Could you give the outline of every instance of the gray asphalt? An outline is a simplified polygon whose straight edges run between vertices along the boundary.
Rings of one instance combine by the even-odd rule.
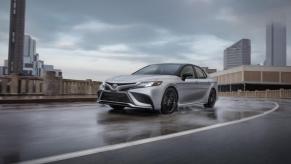
[[[215,113],[211,110],[207,111],[201,108],[197,107],[180,108],[178,112],[171,115],[161,115],[157,113],[145,110],[138,110],[128,109],[118,112],[110,110],[110,108],[99,105],[95,103],[59,103],[37,104],[18,104],[0,105],[0,163],[9,163],[23,161],[72,152],[109,145],[142,139],[157,136],[203,127],[223,122],[231,121],[258,114],[272,108],[273,104],[269,102],[248,100],[230,99],[220,99],[215,108]],[[193,154],[199,153],[201,149],[211,150],[212,146],[209,142],[214,142],[221,137],[225,142],[231,141],[231,138],[223,138],[222,136],[227,134],[231,135],[245,133],[241,130],[229,131],[222,133],[217,129],[210,131],[210,135],[201,136],[204,132],[194,135],[186,136],[173,139],[124,149],[95,155],[78,158],[62,162],[69,163],[85,163],[89,162],[98,163],[137,163],[137,161],[147,163],[167,163],[186,162],[193,163]],[[186,161],[187,153],[190,157]],[[258,132],[262,131],[258,127]],[[179,151],[189,151],[184,153]],[[203,141],[206,146],[203,146]]]
[[[290,129],[291,121],[291,101],[284,101],[279,101],[280,107],[278,110],[268,115],[241,123],[209,130],[189,135],[150,143],[102,153],[80,157],[62,161],[54,162],[58,164],[69,163],[71,164],[78,163],[131,164],[166,164],[191,164],[195,163],[200,164],[291,164],[291,127]]]

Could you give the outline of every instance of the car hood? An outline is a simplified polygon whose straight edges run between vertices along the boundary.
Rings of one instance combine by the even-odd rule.
[[[180,79],[176,76],[168,75],[123,75],[121,76],[117,76],[106,80],[105,82],[114,83],[134,83],[146,81],[155,81],[172,80],[176,80]]]

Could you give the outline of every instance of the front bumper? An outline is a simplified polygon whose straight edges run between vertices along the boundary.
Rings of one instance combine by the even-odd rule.
[[[101,104],[112,105],[118,105],[128,107],[136,108],[155,109],[160,109],[160,107],[162,96],[163,91],[162,87],[156,86],[154,87],[141,88],[135,89],[131,89],[127,91],[119,91],[103,90],[99,90],[98,93],[98,98],[97,102]]]

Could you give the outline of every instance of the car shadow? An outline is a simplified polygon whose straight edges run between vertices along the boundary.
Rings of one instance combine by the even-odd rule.
[[[97,125],[98,124],[106,124],[123,123],[127,123],[134,122],[150,118],[150,119],[154,119],[159,117],[159,112],[151,111],[153,110],[143,109],[138,109],[126,108],[123,110],[115,110],[111,109],[107,111],[109,112],[99,113],[96,116]]]
[[[127,108],[123,110],[116,110],[110,109],[108,112],[108,114],[115,115],[126,115],[130,116],[131,115],[133,116],[148,117],[158,116],[160,113],[160,112],[152,110],[146,109],[139,109],[131,108]]]
[[[129,115],[135,116],[146,117],[150,117],[162,115],[159,111],[151,110],[147,109],[133,108],[126,108],[123,110],[116,110],[110,109],[108,112],[108,114],[113,115],[124,115],[131,116]],[[170,115],[177,114],[185,112],[199,112],[211,114],[215,114],[216,112],[216,108],[208,108],[193,106],[190,106],[186,107],[180,107],[173,113],[168,115]]]

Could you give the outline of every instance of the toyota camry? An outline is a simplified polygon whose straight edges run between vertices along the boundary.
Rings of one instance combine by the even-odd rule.
[[[211,108],[214,106],[217,99],[217,82],[213,79],[208,77],[207,73],[200,67],[192,64],[164,63],[166,64],[155,64],[147,66],[129,75],[118,76],[108,79],[101,84],[97,94],[99,103],[108,105],[115,110],[121,110],[126,107],[139,108],[145,108],[159,111],[163,114],[173,113],[178,107],[182,106],[201,105],[207,108]]]

